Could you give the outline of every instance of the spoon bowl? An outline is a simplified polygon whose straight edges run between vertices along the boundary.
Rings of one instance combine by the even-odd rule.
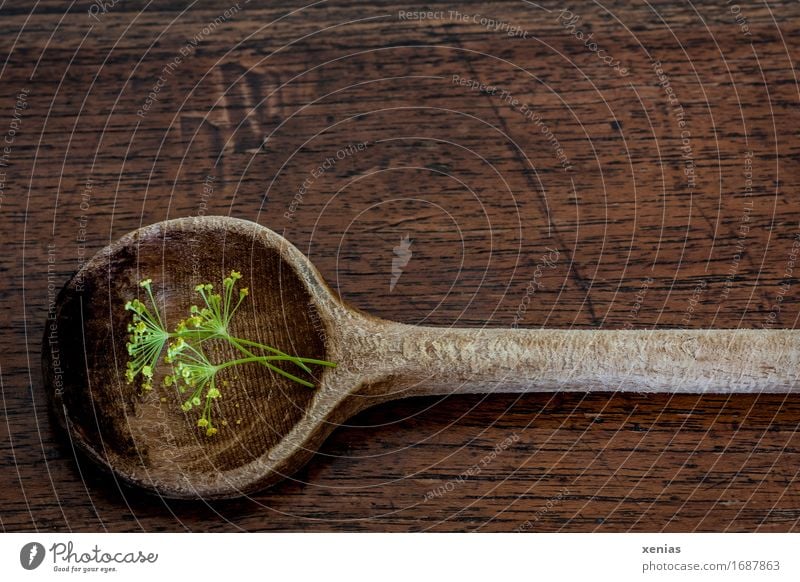
[[[246,221],[215,217],[208,219],[181,219],[146,227],[129,234],[99,253],[65,286],[57,300],[55,330],[47,330],[44,346],[44,369],[57,415],[75,445],[103,466],[129,482],[171,497],[225,497],[247,493],[280,479],[302,464],[336,423],[333,404],[348,391],[335,381],[335,369],[312,365],[316,390],[296,383],[255,363],[220,372],[220,384],[227,386],[218,402],[218,416],[227,424],[212,438],[199,431],[193,414],[181,411],[182,396],[174,389],[158,387],[165,370],[156,370],[155,389],[146,393],[125,381],[129,315],[124,303],[141,293],[137,281],[152,277],[154,293],[169,330],[188,313],[189,306],[199,301],[194,289],[199,283],[220,281],[231,269],[241,270],[251,293],[232,322],[233,334],[310,358],[335,360],[340,355],[331,322],[340,305],[307,259],[273,232]],[[210,358],[233,356],[218,349]]]
[[[223,217],[173,219],[136,230],[96,254],[62,289],[46,328],[43,346],[43,374],[55,416],[75,448],[128,483],[169,498],[227,498],[248,494],[285,478],[303,466],[337,425],[369,406],[397,398],[418,395],[495,392],[622,390],[642,392],[795,392],[795,372],[800,366],[799,332],[792,330],[580,330],[466,329],[413,326],[378,319],[344,303],[330,290],[312,263],[283,237],[253,222]],[[311,365],[314,388],[305,387],[254,363],[224,370],[218,379],[224,388],[214,418],[223,421],[218,434],[209,438],[196,427],[196,415],[181,411],[181,396],[176,389],[159,386],[166,369],[156,369],[153,390],[145,393],[125,380],[129,315],[124,304],[142,292],[138,282],[148,277],[169,330],[185,317],[191,305],[197,303],[196,284],[219,281],[232,270],[239,270],[251,293],[231,323],[233,335],[273,346],[292,355],[336,362],[336,368]],[[212,360],[233,357],[219,346],[208,355]]]

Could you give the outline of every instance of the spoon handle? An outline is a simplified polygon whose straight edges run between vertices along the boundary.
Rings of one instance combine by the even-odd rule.
[[[611,391],[689,393],[783,393],[800,392],[797,381],[800,370],[800,330],[581,330],[467,329],[424,327],[390,323],[381,335],[382,347],[395,356],[387,359],[387,371],[414,395],[462,393],[579,391]]]

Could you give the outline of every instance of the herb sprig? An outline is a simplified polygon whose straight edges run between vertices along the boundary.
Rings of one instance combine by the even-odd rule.
[[[131,321],[128,326],[129,338],[127,349],[129,356],[126,372],[126,381],[131,384],[140,376],[142,391],[152,391],[154,373],[166,347],[165,363],[171,366],[171,373],[164,376],[163,386],[176,387],[181,394],[189,394],[180,407],[186,413],[195,408],[202,408],[197,424],[209,437],[219,432],[212,422],[212,403],[222,396],[217,380],[218,373],[226,369],[247,364],[259,364],[304,386],[313,387],[312,383],[280,367],[279,364],[293,364],[306,374],[311,374],[310,364],[335,367],[335,363],[323,360],[293,356],[270,346],[231,335],[231,322],[242,303],[250,293],[247,287],[236,288],[242,276],[238,271],[231,271],[230,275],[222,280],[222,293],[215,293],[211,283],[198,284],[195,289],[202,299],[201,306],[191,305],[188,317],[178,323],[173,331],[168,330],[152,291],[152,279],[146,279],[138,283],[146,292],[149,305],[135,298],[125,303],[125,309],[132,312]],[[235,349],[240,357],[215,363],[209,359],[206,348],[213,342],[226,343]]]

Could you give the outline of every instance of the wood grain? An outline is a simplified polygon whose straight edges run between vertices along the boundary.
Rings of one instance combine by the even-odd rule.
[[[798,464],[800,405],[794,396],[585,395],[463,396],[406,400],[369,410],[334,432],[314,459],[296,478],[242,502],[170,503],[122,488],[79,461],[49,418],[39,366],[51,295],[100,247],[141,225],[182,216],[219,213],[257,221],[282,234],[305,252],[344,299],[377,316],[412,324],[602,329],[797,327],[800,146],[797,123],[800,9],[794,2],[730,3],[615,2],[570,7],[547,1],[429,6],[445,17],[404,21],[398,11],[428,9],[391,3],[241,3],[236,13],[227,0],[190,4],[123,2],[92,18],[89,3],[44,2],[0,5],[0,124],[2,167],[2,257],[0,373],[5,421],[0,423],[0,524],[5,531],[197,531],[260,530],[355,531],[793,531],[799,519]],[[412,255],[391,289],[393,259],[401,257],[406,235]],[[587,34],[628,72],[624,77],[586,44]]]

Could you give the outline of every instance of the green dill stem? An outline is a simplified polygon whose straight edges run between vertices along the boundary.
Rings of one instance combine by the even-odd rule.
[[[287,358],[300,367],[306,372],[310,374],[311,370],[304,364],[298,361],[298,358],[289,355],[274,348],[260,344],[259,343],[241,339],[228,335],[227,337],[228,341],[236,347],[242,352],[250,356],[256,356],[252,352],[243,347],[243,344],[259,348],[272,353],[287,357]]]
[[[211,403],[212,399],[208,396],[206,396],[203,411],[200,419],[205,419],[211,427],[210,418],[210,413]],[[212,388],[215,386],[212,380]]]
[[[153,295],[150,284],[149,284],[144,287],[145,288],[155,312],[158,322],[160,329],[166,329],[161,318],[160,311]],[[147,310],[149,316],[149,310]]]
[[[314,387],[313,384],[279,368],[269,363],[270,360],[286,360],[286,356],[255,356],[251,357],[236,359],[214,366],[217,371],[240,364],[256,362],[260,363],[272,370],[307,387]]]
[[[320,365],[330,367],[336,367],[337,363],[313,358],[294,356],[268,346],[259,343],[230,336],[224,336],[227,339],[244,353],[250,356],[260,357],[245,349],[240,344],[256,347],[283,357],[277,359],[284,359],[295,363],[309,373],[312,371],[307,367],[303,365],[304,363]]]
[[[218,331],[199,329],[187,329],[179,332],[170,333],[170,338],[175,337],[179,337],[188,338],[202,342],[215,339],[226,340],[247,356],[258,357],[252,352],[244,347],[245,345],[258,348],[281,356],[286,360],[290,361],[308,373],[312,373],[311,369],[304,363],[316,364],[335,368],[336,364],[328,361],[310,358],[303,358],[289,355],[275,348],[256,342],[235,337],[225,333],[223,334]]]
[[[195,387],[195,389],[190,398],[190,400],[194,400],[195,398],[200,399],[203,389],[205,386],[205,384],[199,384],[199,385]]]
[[[288,361],[293,359],[293,356],[282,356],[278,355],[272,356],[262,356],[252,355],[252,356],[229,361],[215,366],[218,368],[253,362],[276,361]]]
[[[241,338],[237,338],[228,334],[222,335],[217,332],[204,330],[193,330],[189,329],[172,334],[173,337],[204,336],[199,338],[199,342],[211,339],[219,339],[228,341],[248,357],[227,362],[225,366],[251,362],[257,362],[262,364],[274,371],[308,387],[314,387],[312,384],[267,362],[271,361],[290,361],[308,373],[313,373],[306,363],[333,367],[337,365],[332,362],[311,358],[304,358],[290,355],[269,346]],[[273,353],[277,356],[258,356],[246,349],[244,345],[255,347]]]
[[[315,364],[331,367],[336,367],[336,363],[324,360],[294,356],[291,356],[274,348],[252,341],[230,336],[228,338],[232,341],[259,348],[281,355],[288,356],[295,361],[300,362]],[[309,368],[303,368],[307,371],[310,372]]]

